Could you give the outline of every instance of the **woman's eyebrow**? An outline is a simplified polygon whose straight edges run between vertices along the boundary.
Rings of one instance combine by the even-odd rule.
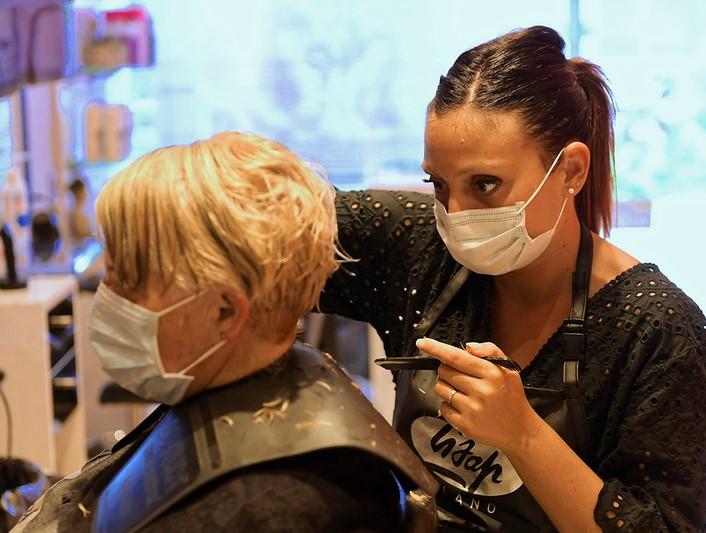
[[[498,177],[508,172],[508,162],[503,160],[481,160],[460,169],[456,173],[457,176],[481,176]],[[420,167],[423,172],[429,175],[437,176],[428,164],[422,163]]]

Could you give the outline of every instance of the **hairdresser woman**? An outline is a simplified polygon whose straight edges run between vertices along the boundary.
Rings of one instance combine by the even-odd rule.
[[[427,113],[423,167],[434,187],[434,197],[414,193],[370,191],[338,193],[339,239],[347,252],[360,260],[339,271],[325,288],[321,309],[372,323],[381,336],[389,357],[428,354],[441,361],[439,368],[396,371],[395,426],[444,486],[438,498],[440,526],[450,530],[515,531],[701,531],[704,526],[706,477],[706,322],[699,308],[654,265],[640,262],[602,238],[610,229],[613,200],[613,108],[609,90],[599,68],[581,58],[565,59],[562,37],[547,27],[535,27],[506,34],[461,54],[439,85]]]

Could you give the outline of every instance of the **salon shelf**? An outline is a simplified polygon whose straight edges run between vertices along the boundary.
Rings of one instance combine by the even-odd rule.
[[[83,354],[75,338],[82,324],[76,303],[78,296],[78,283],[76,277],[71,275],[30,276],[27,288],[9,291],[0,291],[0,367],[7,374],[2,386],[8,398],[13,420],[13,455],[32,461],[48,471],[67,474],[78,469],[86,461],[86,429],[82,383]]]

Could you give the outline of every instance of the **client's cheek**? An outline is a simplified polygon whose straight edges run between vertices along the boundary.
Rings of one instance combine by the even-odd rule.
[[[217,331],[211,326],[209,321],[203,320],[201,324],[176,327],[181,324],[185,324],[190,320],[182,318],[169,323],[171,327],[160,328],[158,336],[159,348],[161,360],[166,372],[180,372],[189,366],[200,356],[220,341]]]
[[[191,330],[186,327],[184,315],[175,313],[160,318],[157,338],[160,355],[165,371],[170,372],[179,372],[189,364],[188,355],[192,348],[191,346],[190,335]]]
[[[159,352],[163,367],[166,372],[178,372],[188,365],[187,356],[184,352],[184,343],[174,338],[170,338],[166,335],[160,333],[159,338]]]

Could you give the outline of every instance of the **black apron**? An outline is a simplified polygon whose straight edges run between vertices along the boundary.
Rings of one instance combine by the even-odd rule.
[[[429,370],[400,371],[397,376],[396,401],[393,425],[440,481],[441,489],[437,497],[440,531],[464,530],[487,531],[555,531],[551,522],[524,485],[507,458],[500,450],[466,438],[437,414],[441,401],[433,392],[437,371]],[[593,253],[590,229],[582,225],[579,252],[572,283],[572,304],[569,316],[562,324],[561,334],[564,345],[563,390],[525,387],[525,393],[533,409],[585,460],[589,460],[590,441],[579,383],[579,367],[583,363],[585,347],[585,314]],[[415,331],[420,337],[426,334],[471,274],[464,268],[455,274],[439,297],[429,308]]]

